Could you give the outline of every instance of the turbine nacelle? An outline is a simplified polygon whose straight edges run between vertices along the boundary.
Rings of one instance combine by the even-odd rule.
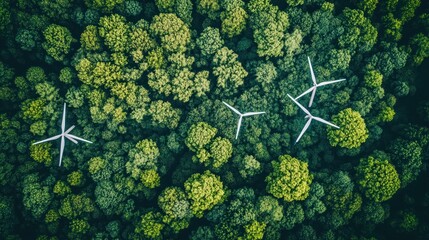
[[[237,128],[236,137],[235,139],[239,138],[238,137],[241,125],[242,119],[244,117],[255,115],[263,114],[266,112],[252,112],[242,113],[240,112],[236,109],[225,102],[223,100],[223,104],[224,104],[234,112],[240,116],[239,121],[238,119],[238,124]]]
[[[313,69],[311,63],[310,59],[308,56],[308,61],[310,69],[312,81],[313,81],[313,86],[308,89],[302,93],[302,94],[295,98],[296,99],[298,99],[307,94],[311,92],[312,93],[310,99],[310,101],[308,107],[311,107],[314,100],[315,94],[318,87],[327,85],[339,82],[346,80],[347,79],[341,79],[329,81],[321,82],[322,83],[317,83]]]
[[[314,119],[315,120],[331,126],[339,129],[340,127],[337,126],[319,117],[314,116],[304,107],[294,98],[288,94],[287,95],[301,110],[307,114],[307,115],[304,117],[308,119],[305,125],[297,139],[295,143],[297,143],[303,135],[310,125],[312,120]]]
[[[73,125],[65,131],[65,127],[66,109],[66,103],[64,103],[63,114],[63,116],[61,126],[62,133],[58,135],[33,143],[32,145],[40,144],[41,143],[55,140],[59,138],[61,138],[60,157],[59,162],[59,166],[61,166],[62,158],[65,146],[65,138],[69,139],[71,141],[77,145],[78,141],[83,141],[88,143],[92,143],[92,142],[76,136],[69,133],[76,127]]]

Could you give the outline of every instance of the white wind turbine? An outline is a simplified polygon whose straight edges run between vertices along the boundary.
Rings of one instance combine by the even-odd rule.
[[[230,105],[223,101],[224,104],[233,111],[240,116],[238,123],[236,135],[236,140],[238,137],[241,125],[242,119],[243,117],[262,114],[266,113],[264,112],[253,112],[241,113],[236,109],[231,106]]]
[[[288,94],[287,94],[289,98],[291,98],[294,103],[300,107],[302,111],[304,111],[307,115],[304,117],[309,119],[308,120],[301,132],[297,139],[295,143],[297,143],[308,128],[310,124],[313,119],[315,120],[326,124],[339,129],[340,127],[337,126],[321,118],[313,116],[310,112],[297,101],[292,97]]]
[[[61,138],[60,157],[59,162],[59,166],[61,166],[62,158],[65,145],[65,138],[69,139],[71,141],[76,144],[79,143],[75,140],[78,140],[83,141],[88,143],[92,143],[92,142],[81,138],[71,134],[68,133],[74,129],[74,125],[65,131],[65,127],[66,109],[66,103],[64,103],[63,115],[61,127],[62,131],[62,133],[53,137],[33,143],[33,145],[39,144],[45,142],[51,141],[56,139]]]
[[[311,107],[315,96],[316,90],[317,88],[322,86],[331,84],[339,82],[346,80],[347,79],[341,79],[329,81],[321,82],[322,83],[317,83],[313,70],[310,59],[308,56],[309,67],[310,66],[311,75],[313,83],[313,86],[307,90],[297,97],[295,98],[298,99],[307,94],[311,92],[312,92],[310,100],[308,107]]]

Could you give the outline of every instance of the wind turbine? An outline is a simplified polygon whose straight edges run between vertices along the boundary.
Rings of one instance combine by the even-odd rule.
[[[297,105],[301,108],[301,110],[305,112],[307,115],[304,117],[309,119],[308,120],[301,132],[296,141],[295,144],[297,143],[308,128],[310,124],[313,119],[315,120],[326,124],[339,129],[340,127],[337,126],[321,118],[313,116],[312,114],[295,99],[288,94],[287,94],[290,99]]]
[[[313,83],[313,86],[307,90],[297,97],[295,98],[298,99],[307,94],[311,92],[312,92],[310,100],[308,107],[311,107],[312,104],[314,99],[317,88],[322,86],[331,84],[339,82],[346,80],[347,79],[341,79],[329,81],[326,81],[321,83],[317,83],[313,70],[310,59],[308,56],[308,60],[310,68],[311,75]]]
[[[238,123],[236,135],[236,140],[238,137],[241,125],[242,119],[243,117],[262,114],[266,113],[264,112],[253,112],[241,113],[236,109],[225,102],[223,101],[224,104],[234,112],[240,116]]]
[[[62,133],[53,137],[33,143],[32,145],[40,144],[41,143],[55,140],[59,138],[61,138],[60,157],[59,162],[59,166],[61,166],[62,158],[65,145],[65,138],[69,139],[71,141],[76,144],[79,143],[75,140],[83,141],[88,143],[92,143],[92,142],[81,138],[71,134],[69,133],[74,129],[74,125],[65,131],[65,127],[66,109],[66,103],[64,103],[63,114],[61,127],[62,131]]]

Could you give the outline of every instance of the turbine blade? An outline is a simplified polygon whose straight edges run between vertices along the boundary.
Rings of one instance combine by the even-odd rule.
[[[317,84],[314,72],[313,71],[313,70],[310,59],[308,56],[308,60],[311,73],[312,80],[315,86],[316,84],[317,86]]]
[[[62,133],[64,133],[65,129],[66,111],[66,103],[64,103],[63,112],[62,123],[61,125]]]
[[[89,143],[93,144],[92,143],[94,142],[89,141],[84,139],[71,134],[68,134],[66,135],[72,138],[77,140],[82,141]]]
[[[297,101],[292,97],[288,94],[287,94],[290,99],[297,105],[308,115],[312,116],[310,112]]]
[[[343,81],[347,80],[345,79],[337,79],[339,80],[326,81],[318,84],[318,86],[322,86],[331,84]]]
[[[314,85],[313,87],[312,87],[308,89],[300,95],[294,99],[296,100],[307,94],[312,91],[315,87]]]
[[[64,133],[67,134],[75,128],[75,125],[72,126]]]
[[[247,112],[249,113],[245,113],[241,116],[246,117],[244,116],[249,116],[263,114],[266,112]]]
[[[61,139],[60,155],[59,166],[61,166],[63,154],[65,144],[65,140],[63,135]]]
[[[242,120],[242,116],[240,116],[238,123],[236,134],[236,140],[238,137],[241,125]]]
[[[310,100],[309,105],[307,106],[311,107],[314,100],[315,95],[317,88],[316,86],[313,90]]]
[[[326,124],[339,129],[340,127],[337,126],[321,118],[317,117],[313,117],[314,119],[318,121]]]
[[[229,108],[237,114],[240,115],[242,114],[236,109],[225,102],[223,101],[224,104]]]
[[[41,144],[39,143],[41,143],[50,141],[55,140],[61,137],[62,135],[63,134],[58,134],[60,135],[57,135],[53,137],[51,137],[47,139],[36,142],[31,145]]]
[[[76,144],[78,144],[78,142],[67,134],[65,134],[65,137],[71,141]]]
[[[308,128],[312,120],[311,116],[309,119],[302,130],[295,143],[297,143],[306,131]]]

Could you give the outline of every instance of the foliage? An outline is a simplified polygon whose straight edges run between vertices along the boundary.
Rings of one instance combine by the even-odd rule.
[[[328,137],[331,146],[338,146],[350,149],[359,147],[363,143],[365,142],[368,137],[368,131],[364,120],[361,116],[359,112],[355,111],[350,108],[348,108],[341,111],[336,115],[333,116],[333,123],[340,127],[340,129],[329,128],[327,129]]]
[[[400,186],[400,180],[398,175],[394,166],[384,159],[377,159],[371,156],[367,158],[360,159],[360,163],[357,169],[357,174],[359,179],[359,183],[363,189],[365,193],[366,197],[376,202],[382,202],[387,200],[391,198],[396,192]]]
[[[212,208],[217,204],[221,202],[225,192],[223,185],[219,177],[209,171],[205,171],[203,174],[197,173],[193,174],[190,178],[188,178],[184,184],[186,194],[188,199],[190,200],[192,213],[196,216],[200,218],[203,216],[203,212]]]
[[[45,41],[42,45],[48,54],[48,55],[58,61],[62,61],[68,53],[69,53],[72,41],[74,40],[72,36],[70,31],[65,27],[58,25],[52,24],[45,29],[43,33]]]
[[[283,155],[279,157],[278,161],[272,161],[273,172],[268,175],[265,181],[267,182],[267,192],[271,193],[274,197],[283,199],[288,202],[291,202],[297,200],[304,200],[309,196],[310,187],[313,177],[310,173],[308,169],[308,164],[297,159],[289,155]]]

